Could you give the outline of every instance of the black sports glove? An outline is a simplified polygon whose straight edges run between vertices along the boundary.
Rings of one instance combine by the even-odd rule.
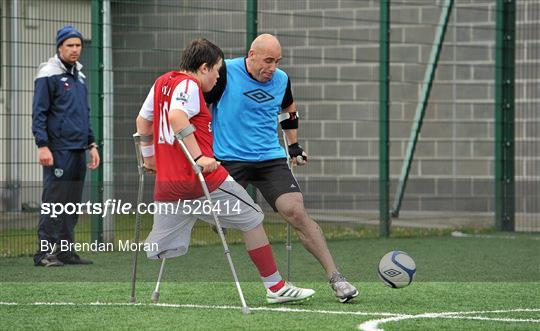
[[[289,154],[292,159],[297,159],[298,156],[302,157],[305,162],[307,159],[308,158],[304,155],[301,154],[304,152],[304,151],[301,146],[297,143],[295,143],[288,146],[288,150]]]

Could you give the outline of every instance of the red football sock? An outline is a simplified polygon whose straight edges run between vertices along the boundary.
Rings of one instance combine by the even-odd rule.
[[[267,245],[248,251],[248,253],[253,262],[256,266],[266,288],[270,289],[273,292],[275,292],[282,288],[285,284],[277,268],[272,252],[271,246],[268,243]]]

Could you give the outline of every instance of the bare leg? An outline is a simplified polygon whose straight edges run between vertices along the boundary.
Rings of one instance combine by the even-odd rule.
[[[294,228],[298,235],[300,240],[305,248],[316,258],[325,270],[328,278],[330,278],[333,272],[338,271],[327,245],[323,234],[317,223],[309,217],[303,203],[303,198],[301,193],[293,192],[295,193],[286,193],[280,196],[276,201],[276,206],[281,216]]]
[[[248,251],[270,244],[269,243],[267,236],[262,223],[256,227],[246,232],[243,232],[244,242]]]

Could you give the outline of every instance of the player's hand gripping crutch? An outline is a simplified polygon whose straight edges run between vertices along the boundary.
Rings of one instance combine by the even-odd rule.
[[[133,136],[137,161],[138,173],[139,181],[138,185],[137,202],[138,207],[142,202],[144,186],[144,182],[145,174],[148,170],[146,170],[144,166],[144,162],[141,151],[141,141],[147,142],[153,140],[152,136],[143,136],[136,132]],[[139,250],[138,248],[133,250],[133,262],[131,284],[131,295],[130,302],[135,304],[136,300],[135,290],[136,282],[137,263]],[[137,207],[134,238],[134,242],[137,243],[137,248],[140,239],[141,217]]]
[[[210,194],[203,175],[201,167],[197,165],[186,146],[183,139],[195,131],[195,127],[191,124],[175,134],[175,138],[179,143],[186,157],[192,166],[199,180],[205,196],[210,205],[213,206]],[[249,308],[246,303],[231,256],[231,254],[218,218],[213,208],[210,208],[217,230],[219,236],[222,242],[225,254],[229,264],[235,284],[242,306],[242,312],[246,314],[250,312]]]
[[[291,280],[290,273],[291,275],[291,266],[292,244],[292,231],[291,226],[287,221],[286,230],[286,239],[287,273],[287,281]],[[287,163],[295,181],[298,182],[294,174],[292,164],[292,160],[289,153],[289,146],[287,138],[284,130],[282,128],[282,135],[286,153]],[[279,113],[278,118],[280,123],[285,120],[289,119],[289,113]],[[299,164],[303,161],[303,157],[299,155],[297,158],[297,164]]]

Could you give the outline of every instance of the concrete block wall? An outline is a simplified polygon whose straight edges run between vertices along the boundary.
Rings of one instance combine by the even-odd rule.
[[[540,3],[533,1],[528,1],[519,6],[516,17],[517,22],[516,33],[516,114],[515,127],[516,143],[515,147],[516,159],[515,168],[517,185],[516,186],[516,230],[540,231],[540,172],[540,73],[538,65],[540,58]]]
[[[111,2],[112,17],[113,57],[115,101],[114,110],[115,115],[114,128],[115,136],[120,138],[115,142],[115,180],[122,184],[116,186],[115,195],[125,200],[135,201],[138,180],[131,136],[136,129],[135,119],[144,100],[156,78],[163,73],[177,68],[182,50],[189,41],[196,38],[206,38],[220,44],[227,57],[238,56],[243,53],[245,36],[244,4],[240,1],[157,1],[132,2],[116,1]],[[152,199],[152,185],[147,185],[144,199]]]
[[[259,33],[274,33],[283,45],[282,67],[290,76],[297,105],[301,115],[300,141],[310,155],[310,165],[297,170],[308,207],[322,209],[378,209],[378,61],[379,1],[259,0]],[[493,212],[493,117],[495,42],[495,1],[460,1],[452,14],[414,162],[413,162],[403,210],[428,210]],[[116,98],[117,136],[130,134],[134,129],[133,120],[155,76],[174,67],[186,42],[195,37],[205,37],[218,43],[229,57],[244,54],[245,30],[245,1],[193,1],[185,0],[135,3],[113,2],[113,37]],[[399,175],[426,67],[441,9],[442,0],[417,3],[398,2],[392,5],[391,92],[391,157],[392,193]],[[130,141],[126,142],[117,157],[129,164],[132,155]],[[118,166],[119,178],[134,178],[135,172]],[[517,51],[522,58],[536,56],[533,51]],[[538,165],[528,162],[523,171],[531,171]],[[539,20],[532,18],[517,24],[530,24]],[[537,46],[537,34],[532,41],[526,42]]]
[[[310,207],[325,209],[377,209],[378,143],[378,67],[379,1],[301,1],[292,8],[284,7],[282,1],[266,1],[261,9],[259,31],[274,33],[283,41],[283,46],[292,53],[292,59],[285,59],[282,68],[291,74],[295,96],[302,112],[301,140],[318,166],[298,169],[298,176],[304,180],[304,191],[313,196],[309,201]],[[459,4],[452,14],[435,81],[406,191],[403,210],[492,211],[493,190],[475,191],[475,187],[489,187],[493,176],[493,121],[492,117],[495,13],[493,2],[467,2]],[[392,4],[391,61],[391,173],[393,180],[391,192],[395,192],[396,182],[400,172],[422,83],[441,10],[441,1],[410,4],[403,2]],[[299,71],[303,77],[295,77]]]

